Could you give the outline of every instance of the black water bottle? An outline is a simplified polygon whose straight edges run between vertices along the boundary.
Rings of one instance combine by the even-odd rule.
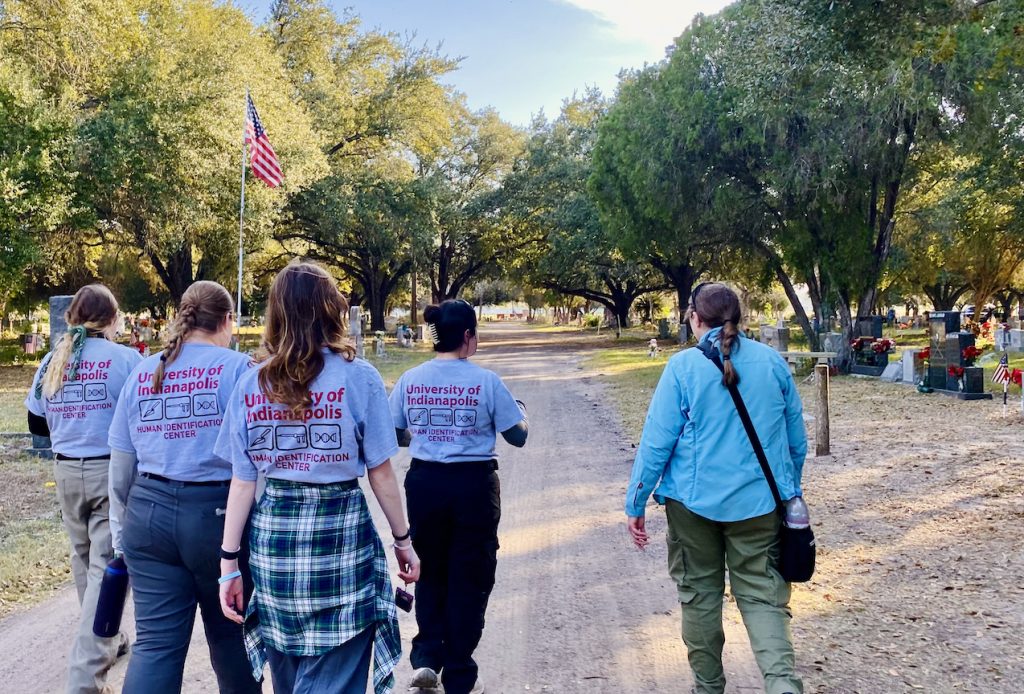
[[[102,637],[112,637],[118,634],[125,604],[129,582],[128,572],[123,557],[117,556],[107,565],[102,579],[94,621],[93,630],[95,635]]]

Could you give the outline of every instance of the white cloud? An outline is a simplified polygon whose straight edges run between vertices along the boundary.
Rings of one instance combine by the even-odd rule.
[[[560,0],[566,3],[590,13],[609,25],[610,29],[617,39],[643,43],[652,51],[655,61],[663,56],[663,51],[691,22],[698,13],[709,15],[717,12],[732,2],[732,0]]]

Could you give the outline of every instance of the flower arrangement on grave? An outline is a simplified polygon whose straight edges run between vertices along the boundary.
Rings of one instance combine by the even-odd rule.
[[[980,324],[980,336],[984,338],[991,338],[991,333],[992,325],[990,321],[986,321]]]
[[[1020,369],[1015,369],[1011,370],[1010,377],[1011,382],[1018,386],[1024,386],[1024,372]]]
[[[949,376],[957,380],[958,388],[961,392],[964,388],[963,377],[965,373],[965,368],[960,366],[950,365],[947,370]]]
[[[150,320],[146,318],[143,318],[139,320],[138,325],[145,328],[150,326]]]
[[[973,367],[977,358],[982,355],[982,350],[970,344],[961,351],[961,355],[967,367]]]
[[[851,341],[851,346],[854,352],[862,352],[874,341],[873,338],[867,337],[860,337]]]
[[[930,362],[930,347],[926,347],[914,354],[916,378],[919,387],[928,387],[928,369]]]
[[[889,354],[894,352],[895,344],[893,340],[887,338],[883,338],[873,342],[871,345],[871,350],[876,354]]]

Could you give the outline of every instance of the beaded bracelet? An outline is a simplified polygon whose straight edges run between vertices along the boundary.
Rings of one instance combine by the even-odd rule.
[[[218,584],[223,584],[236,578],[241,577],[242,573],[238,570],[235,571],[220,577],[218,580]]]

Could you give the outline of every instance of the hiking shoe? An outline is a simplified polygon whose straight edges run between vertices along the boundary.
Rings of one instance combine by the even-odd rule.
[[[409,684],[410,688],[430,689],[434,689],[438,687],[440,683],[438,673],[430,668],[424,667],[416,670]]]

